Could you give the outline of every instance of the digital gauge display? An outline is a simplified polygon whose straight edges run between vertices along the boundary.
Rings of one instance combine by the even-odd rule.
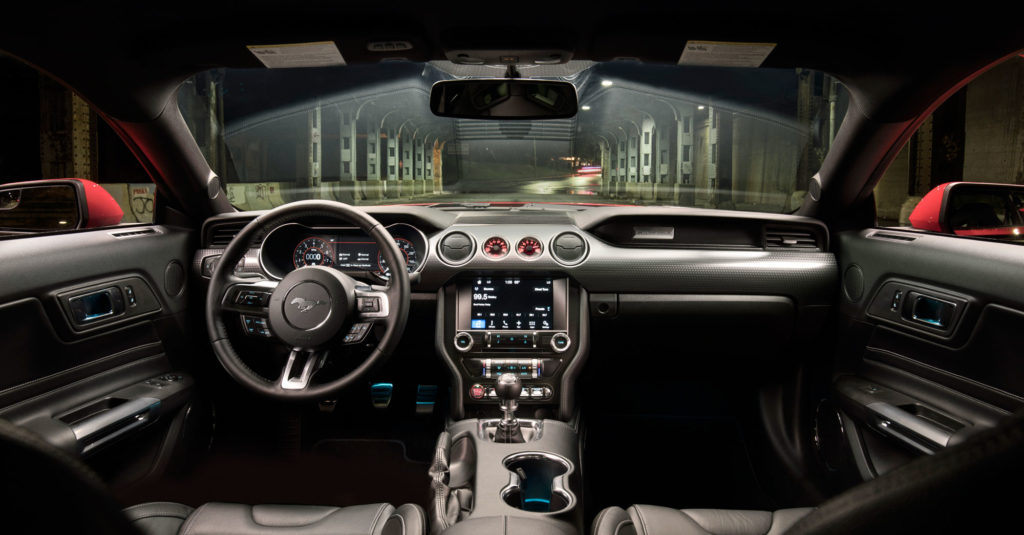
[[[330,241],[324,238],[316,237],[311,237],[303,240],[295,247],[293,254],[293,265],[297,268],[307,266],[332,266],[334,253]]]
[[[262,243],[259,254],[261,268],[274,279],[283,279],[291,270],[312,267],[328,267],[349,273],[355,277],[373,276],[377,279],[388,279],[392,268],[384,257],[377,242],[360,229],[347,227],[309,227],[295,223],[289,223],[270,231]],[[409,273],[417,272],[427,259],[427,237],[412,225],[397,223],[386,227],[398,249]]]

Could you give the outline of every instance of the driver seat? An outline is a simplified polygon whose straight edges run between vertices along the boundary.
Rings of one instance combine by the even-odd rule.
[[[181,504],[169,502],[150,502],[130,507],[124,510],[130,525],[145,535],[192,535],[306,533],[312,534],[335,533],[378,535],[421,535],[425,533],[427,519],[419,505],[407,504],[397,508],[387,503],[343,507],[296,505],[249,505],[226,503],[207,503],[195,509]]]
[[[6,528],[16,525],[24,526],[23,532],[134,535],[160,535],[187,534],[191,535],[306,534],[336,533],[378,535],[422,535],[426,533],[426,517],[419,505],[407,504],[397,508],[387,503],[344,507],[297,505],[250,505],[219,503],[208,503],[194,509],[185,505],[168,502],[145,503],[122,510],[110,495],[97,475],[74,456],[53,446],[31,432],[0,419],[0,507]]]

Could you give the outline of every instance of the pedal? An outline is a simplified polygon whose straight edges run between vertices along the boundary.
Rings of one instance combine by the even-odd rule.
[[[438,388],[437,385],[417,385],[416,406],[416,414],[432,414],[435,406]]]
[[[376,383],[371,386],[371,401],[374,407],[380,409],[384,409],[388,407],[391,401],[393,393],[393,383]]]

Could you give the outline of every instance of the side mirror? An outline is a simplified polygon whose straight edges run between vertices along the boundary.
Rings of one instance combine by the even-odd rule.
[[[472,79],[439,81],[432,86],[430,101],[431,110],[435,115],[443,117],[478,119],[552,119],[573,117],[577,114],[578,102],[575,86],[569,82],[525,79]]]
[[[1018,239],[1024,230],[1024,185],[960,182],[952,182],[937,186],[922,198],[909,217],[912,228],[956,235],[1010,239]]]
[[[0,186],[0,232],[44,232],[108,226],[119,224],[123,217],[123,212],[115,199],[100,185],[84,179],[53,179],[12,183]]]

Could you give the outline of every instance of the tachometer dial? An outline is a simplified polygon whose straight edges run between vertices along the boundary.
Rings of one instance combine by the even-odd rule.
[[[484,254],[492,258],[500,258],[505,256],[509,250],[509,245],[507,241],[500,237],[491,237],[485,243],[483,249]]]
[[[399,250],[404,256],[406,268],[409,273],[413,272],[418,268],[419,260],[415,247],[411,241],[404,238],[395,238],[395,242]],[[382,254],[378,251],[378,274],[384,278],[389,278],[389,267]]]
[[[333,250],[328,241],[324,239],[315,237],[311,237],[303,240],[297,245],[293,253],[293,265],[297,268],[308,266],[329,266],[333,265]]]
[[[520,240],[517,245],[517,252],[524,257],[534,257],[538,255],[542,252],[542,245],[538,239],[531,237],[525,237]]]

